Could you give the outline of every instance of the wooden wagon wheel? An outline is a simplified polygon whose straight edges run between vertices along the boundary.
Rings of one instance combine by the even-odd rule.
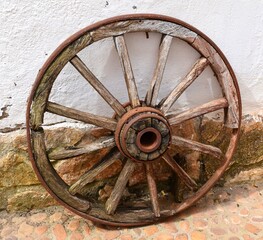
[[[177,19],[164,16],[147,14],[136,14],[116,17],[102,21],[83,29],[72,36],[67,40],[53,53],[40,71],[38,75],[28,102],[27,117],[27,130],[30,155],[34,169],[42,183],[53,197],[68,208],[83,217],[105,224],[121,226],[131,226],[149,224],[179,213],[192,205],[208,192],[225,171],[234,152],[237,143],[240,125],[241,107],[240,96],[236,79],[230,65],[218,47],[205,35],[193,27]],[[114,116],[102,116],[82,111],[50,101],[49,98],[53,85],[61,71],[67,63],[71,64],[102,97],[115,112]],[[44,116],[46,112],[62,116],[109,130],[110,135],[88,145],[83,148],[62,152],[60,156],[55,156],[49,153],[46,148],[44,125]],[[114,42],[125,78],[124,87],[127,91],[129,99],[129,103],[122,103],[104,86],[79,57],[77,53],[93,44],[106,38],[111,38]],[[140,98],[138,92],[124,36],[134,32],[158,33],[162,36],[159,48],[158,58],[152,79],[144,98]],[[180,135],[176,127],[192,119],[194,120],[221,109],[224,114],[223,127],[229,134],[229,138],[224,149]],[[169,50],[174,39],[179,39],[187,43],[200,54],[199,58],[177,85],[173,80],[169,84],[174,88],[161,99],[158,97],[168,56]],[[221,97],[217,98],[181,112],[171,110],[173,105],[206,68],[211,68],[221,88]],[[52,159],[67,158],[99,150],[105,148],[109,148],[107,154],[76,181],[69,186],[57,172],[52,164]],[[191,176],[189,172],[177,159],[172,149],[181,148],[191,151],[197,152],[203,156],[210,156],[210,161],[221,162],[203,183]],[[122,168],[115,180],[112,191],[104,202],[83,194],[81,190],[95,179],[97,175],[114,163],[117,159],[122,162]],[[177,178],[181,185],[185,185],[183,197],[179,202],[172,195],[168,197],[159,185],[159,179],[155,177],[157,169],[152,166],[157,162],[161,162],[166,164]],[[139,170],[146,174],[146,194],[142,194],[140,199],[129,199],[130,204],[125,204],[126,200],[123,196],[129,180],[138,166],[144,166]]]

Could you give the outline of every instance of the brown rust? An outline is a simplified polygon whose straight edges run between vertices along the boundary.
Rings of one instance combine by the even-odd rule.
[[[159,148],[161,143],[162,138],[160,132],[154,128],[152,127],[148,127],[150,128],[146,128],[139,132],[136,138],[136,144],[139,148],[142,151],[148,153],[152,152]]]

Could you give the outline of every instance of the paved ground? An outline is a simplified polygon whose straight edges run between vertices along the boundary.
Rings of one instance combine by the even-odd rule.
[[[52,207],[41,210],[35,210],[25,213],[12,213],[0,212],[0,239],[6,240],[25,239],[35,239],[46,240],[51,239],[62,240],[66,239],[75,240],[85,239],[102,240],[109,240],[113,239],[120,240],[130,240],[135,239],[141,240],[145,239],[160,240],[208,240],[219,239],[236,240],[240,239],[249,240],[254,239],[263,240],[263,181],[247,184],[216,188],[194,207],[177,217],[164,223],[138,228],[105,228],[98,226],[75,215],[62,207]]]

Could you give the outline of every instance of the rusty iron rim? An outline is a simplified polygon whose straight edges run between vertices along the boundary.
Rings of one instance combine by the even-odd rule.
[[[105,224],[109,225],[126,227],[131,226],[137,226],[151,224],[151,222],[129,223],[111,222],[88,215],[70,206],[62,201],[49,187],[43,178],[36,165],[34,160],[31,139],[30,117],[31,105],[36,91],[45,72],[50,64],[54,61],[61,51],[67,47],[74,41],[88,31],[90,31],[106,24],[112,23],[120,21],[138,19],[155,19],[175,23],[183,26],[187,28],[196,33],[206,40],[217,52],[220,56],[226,65],[232,77],[235,88],[236,88],[239,105],[239,119],[241,119],[242,113],[241,100],[240,93],[236,77],[232,68],[228,61],[222,52],[214,42],[208,37],[203,33],[194,27],[178,19],[171,17],[162,15],[152,14],[132,14],[128,15],[125,15],[114,17],[98,22],[87,27],[81,30],[74,34],[62,43],[51,55],[40,70],[38,74],[35,82],[32,88],[28,101],[26,115],[27,143],[28,141],[28,151],[31,162],[35,172],[39,180],[49,193],[61,204],[75,213],[85,218],[101,224]],[[237,146],[237,142],[239,138],[241,121],[238,121],[238,129],[233,129],[232,136],[229,147],[226,153],[226,159],[224,163],[216,173],[216,177],[210,182],[204,185],[198,192],[203,192],[199,195],[195,199],[191,199],[192,204],[196,202],[210,190],[210,189],[215,183],[222,175],[228,166],[230,162],[232,156]],[[183,206],[179,209],[177,209],[176,214],[184,210],[191,205],[191,202],[190,204]],[[155,220],[159,222],[164,220],[163,219],[162,218]]]

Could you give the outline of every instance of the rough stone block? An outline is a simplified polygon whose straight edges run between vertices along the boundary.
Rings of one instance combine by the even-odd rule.
[[[0,209],[6,209],[10,211],[25,210],[48,206],[56,203],[41,186],[33,170],[28,157],[27,148],[26,134],[24,130],[21,130],[0,135]],[[258,179],[263,177],[263,122],[261,117],[256,119],[251,116],[246,116],[243,120],[240,139],[237,150],[229,167],[223,177],[221,183],[231,183]],[[217,146],[225,150],[228,145],[228,139],[226,136],[230,133],[230,129],[225,128],[222,123],[210,120],[203,120],[201,121],[188,121],[183,124],[173,128],[173,130],[178,136],[187,137],[196,141],[200,140],[205,143]],[[100,137],[109,134],[102,130],[91,131],[86,129],[65,128],[50,129],[46,131],[46,140],[48,152],[57,148],[77,146],[85,146]],[[171,153],[178,158],[178,161],[194,180],[199,181],[205,181],[213,172],[220,163],[220,161],[215,159],[211,160],[202,154],[177,147],[170,149]],[[86,154],[66,160],[58,161],[52,161],[57,171],[67,184],[71,184],[96,163],[103,156],[107,153],[108,148],[100,151],[96,151],[88,155]],[[93,185],[102,188],[105,184],[103,179],[110,178],[108,184],[114,183],[114,178],[120,171],[122,167],[121,161],[117,161],[99,175],[96,180],[102,181],[102,184]],[[155,176],[158,181],[167,181],[173,174],[170,168],[162,161],[155,161],[153,168],[156,173]],[[139,183],[146,183],[145,177],[142,173],[142,166],[139,164],[134,174],[129,181],[129,186],[133,186]]]

